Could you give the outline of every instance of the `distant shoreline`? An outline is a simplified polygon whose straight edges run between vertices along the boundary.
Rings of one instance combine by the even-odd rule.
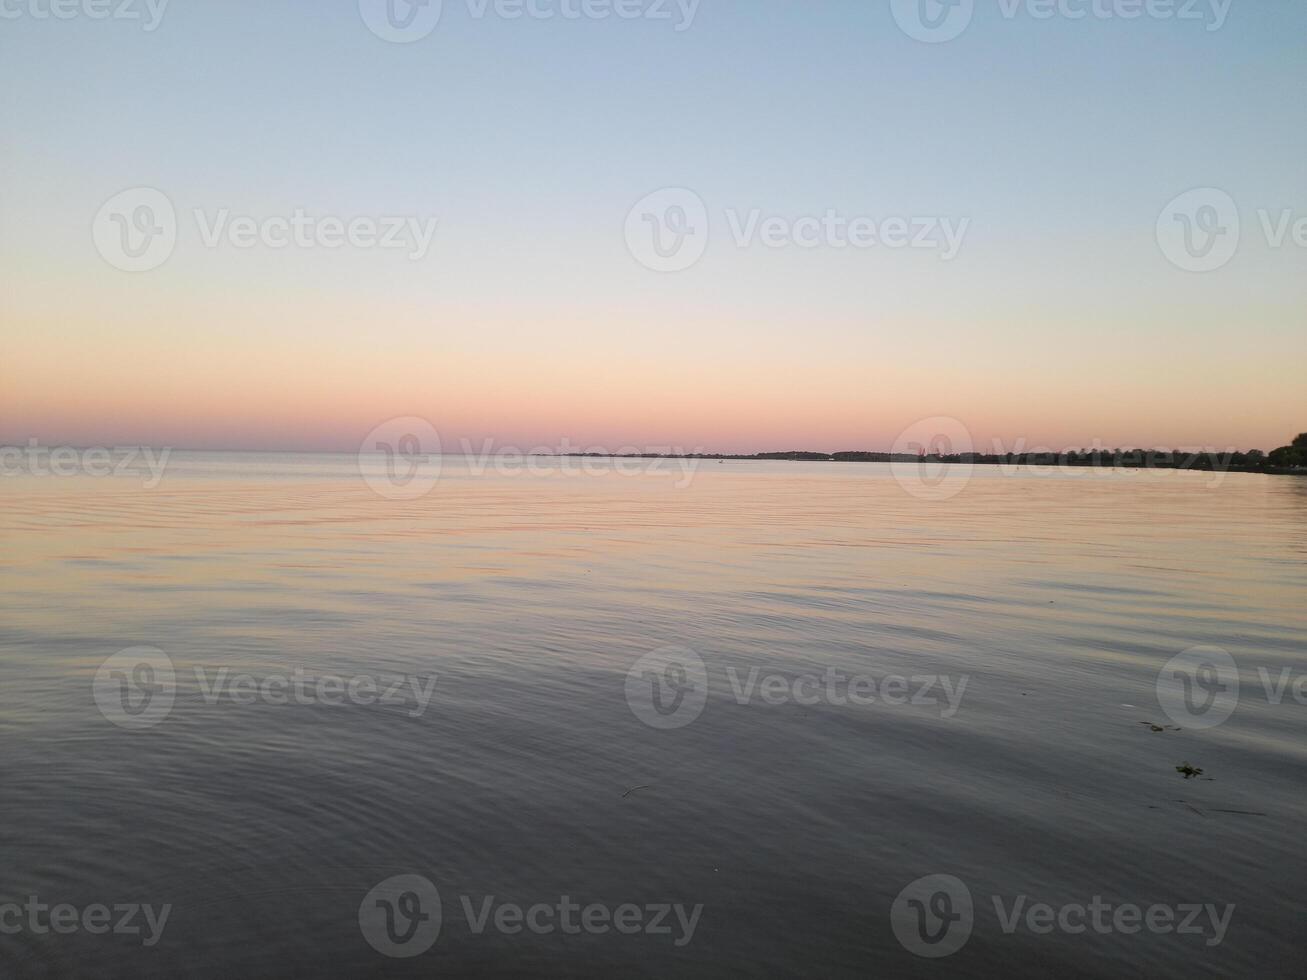
[[[559,458],[643,459],[742,461],[890,463],[930,463],[954,465],[997,465],[1081,468],[1191,470],[1201,472],[1240,472],[1276,475],[1307,475],[1307,468],[1271,465],[1262,454],[1239,452],[1112,450],[1108,451],[1081,451],[992,454],[977,453],[920,455],[857,451],[830,453],[807,451],[774,452],[750,454],[700,453],[612,453],[584,452],[538,455]]]

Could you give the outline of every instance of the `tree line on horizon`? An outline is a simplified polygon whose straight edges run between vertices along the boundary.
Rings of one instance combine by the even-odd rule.
[[[1307,468],[1307,433],[1301,433],[1290,444],[1266,453],[1261,450],[1218,452],[1176,450],[1110,449],[1075,449],[1058,452],[1051,451],[992,453],[971,452],[948,454],[934,453],[918,455],[855,451],[851,452],[823,453],[803,451],[756,454],[755,459],[849,462],[908,462],[922,460],[940,462],[1000,465],[1076,466],[1127,468],[1170,468],[1208,470],[1244,470],[1254,472],[1286,471]]]
[[[1302,433],[1297,436],[1290,445],[1278,448],[1270,453],[1268,459],[1269,464],[1274,467],[1291,468],[1307,468],[1307,433]]]
[[[1301,433],[1290,444],[1267,453],[1261,450],[1220,452],[1206,451],[1122,449],[1074,449],[1061,452],[1048,451],[995,453],[913,454],[861,451],[827,453],[799,450],[750,454],[690,453],[675,458],[723,460],[757,460],[835,462],[917,462],[922,461],[1003,465],[1183,469],[1282,473],[1307,469],[1307,433]],[[634,458],[667,458],[668,453],[612,454],[591,452],[565,454],[575,456]]]

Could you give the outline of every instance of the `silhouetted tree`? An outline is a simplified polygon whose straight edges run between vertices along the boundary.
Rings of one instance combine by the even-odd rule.
[[[1307,433],[1298,434],[1291,445],[1278,448],[1269,454],[1268,461],[1272,466],[1292,468],[1299,467],[1307,467]]]

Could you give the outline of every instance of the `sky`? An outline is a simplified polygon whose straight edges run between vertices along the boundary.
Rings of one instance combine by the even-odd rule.
[[[1204,446],[1273,449],[1307,427],[1307,156],[1307,3],[1290,0],[1149,0],[1086,0],[978,0],[947,8],[926,0],[532,0],[533,6],[462,0],[416,8],[386,0],[170,0],[66,0],[64,20],[50,15],[50,0],[0,0],[0,442],[355,451],[368,431],[394,416],[429,418],[447,447],[465,439],[509,446],[678,447],[719,451],[887,449],[923,419],[956,419],[978,446]],[[355,222],[356,239],[332,248],[333,223]],[[298,213],[308,229],[298,242],[285,230]]]

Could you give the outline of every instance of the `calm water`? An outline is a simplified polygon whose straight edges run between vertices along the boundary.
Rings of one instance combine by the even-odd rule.
[[[1288,689],[1276,704],[1259,679],[1307,674],[1307,480],[1129,473],[1002,476],[984,468],[950,501],[916,499],[878,465],[704,463],[687,489],[676,474],[482,472],[449,458],[433,493],[409,502],[371,492],[348,456],[174,454],[160,486],[145,490],[139,477],[9,477],[0,482],[0,902],[172,906],[157,943],[124,933],[0,933],[0,976],[523,976],[1301,976],[1307,710]],[[1004,930],[992,897],[1011,903],[1236,906],[1219,944],[1202,934]],[[632,906],[703,906],[690,938],[670,913],[667,932],[473,931],[462,899],[478,913],[491,903]],[[1158,671],[1194,645],[1222,647],[1239,664],[1240,700],[1224,724],[1154,732],[1140,722],[1175,725],[1158,703]],[[971,938],[947,960],[921,959],[896,938],[890,909],[909,883],[934,873],[957,877],[974,901]],[[372,889],[396,875],[420,875],[438,887],[443,915],[436,942],[413,959],[388,958],[372,946],[359,914]],[[694,650],[706,666],[708,701],[680,728],[652,728],[640,686],[626,683],[639,658],[669,646]],[[175,697],[168,712],[112,718],[97,706],[106,657],[142,645],[159,649],[175,667]],[[434,680],[429,702],[367,703],[365,683],[339,704],[213,689],[220,678],[294,676]],[[876,687],[871,701],[793,680],[834,671],[837,678],[942,677],[931,692]],[[1205,774],[1187,781],[1174,768],[1187,761]]]

